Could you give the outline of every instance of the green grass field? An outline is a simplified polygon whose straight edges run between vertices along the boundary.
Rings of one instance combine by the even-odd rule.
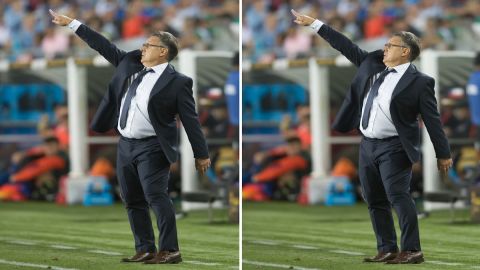
[[[219,221],[226,220],[225,210],[215,213],[217,223],[209,224],[206,211],[190,212],[187,217],[177,220],[180,246],[184,263],[166,266],[120,263],[120,258],[134,254],[133,241],[125,210],[120,204],[109,207],[89,207],[75,206],[67,207],[44,203],[6,203],[0,202],[0,269],[55,269],[59,270],[70,269],[100,270],[117,269],[239,269],[238,225]]]
[[[255,203],[243,202],[243,241],[242,245],[243,269],[299,269],[308,270],[319,269],[323,270],[402,269],[449,269],[464,270],[480,269],[480,224],[470,224],[468,210],[457,210],[455,222],[451,223],[449,211],[433,212],[431,216],[420,220],[420,232],[422,247],[426,262],[418,265],[391,265],[362,263],[363,257],[376,254],[376,243],[372,229],[366,205],[362,204],[352,207],[301,206],[291,203]],[[397,236],[400,231],[397,226]]]

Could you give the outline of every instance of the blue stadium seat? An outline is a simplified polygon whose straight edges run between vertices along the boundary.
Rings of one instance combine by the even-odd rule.
[[[113,196],[111,191],[112,187],[104,177],[90,177],[88,181],[90,182],[87,185],[87,189],[84,195],[83,206],[94,206],[113,205]]]
[[[346,205],[354,205],[356,200],[353,186],[350,182],[348,178],[344,177],[332,177],[332,181],[328,185],[327,190],[327,194],[325,198],[325,205],[329,206]]]

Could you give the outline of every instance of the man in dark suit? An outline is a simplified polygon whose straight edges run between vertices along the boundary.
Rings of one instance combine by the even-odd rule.
[[[169,63],[178,54],[178,44],[176,38],[168,32],[157,32],[150,36],[140,49],[128,52],[119,49],[104,37],[78,21],[51,11],[54,24],[69,27],[92,48],[97,51],[116,68],[113,77],[94,117],[91,126],[94,131],[105,132],[113,128],[117,130],[121,136],[118,146],[117,161],[117,174],[121,189],[121,195],[126,207],[135,242],[136,255],[121,260],[125,262],[142,262],[150,264],[165,263],[178,263],[182,261],[178,245],[174,208],[168,195],[169,165],[177,160],[177,130],[176,115],[178,114],[185,128],[195,156],[195,166],[202,175],[210,165],[208,150],[198,119],[192,92],[192,79],[176,71]],[[157,252],[154,233],[149,212],[149,205],[156,215],[159,232],[159,247]]]
[[[434,146],[439,170],[445,173],[452,165],[449,144],[442,128],[434,92],[434,79],[418,71],[412,63],[420,53],[419,39],[411,32],[400,32],[393,35],[383,49],[368,53],[360,48],[346,37],[320,21],[292,10],[296,24],[311,27],[334,48],[340,52],[355,65],[358,69],[345,99],[333,123],[333,128],[341,132],[347,132],[357,128],[364,135],[360,145],[359,173],[363,196],[367,203],[377,242],[377,256],[365,258],[364,262],[384,262],[393,264],[408,263],[422,263],[424,259],[420,244],[419,231],[415,205],[410,195],[409,190],[412,173],[412,164],[420,159],[420,133],[418,116],[421,115]],[[392,205],[398,215],[401,231],[401,248],[399,253],[391,210]]]

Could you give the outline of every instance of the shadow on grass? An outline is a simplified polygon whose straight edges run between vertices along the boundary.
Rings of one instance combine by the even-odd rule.
[[[78,218],[72,219],[73,222],[84,223],[99,223],[116,222],[123,222],[128,221],[128,218],[124,217],[118,218]]]
[[[369,222],[369,220],[365,218],[339,218],[331,219],[333,218],[327,219],[319,219],[315,218],[317,219],[309,219],[312,221],[316,223],[325,223],[329,224],[331,223],[348,222]]]

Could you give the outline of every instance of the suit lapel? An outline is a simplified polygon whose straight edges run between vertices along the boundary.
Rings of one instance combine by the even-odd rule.
[[[121,100],[127,89],[127,83],[129,78],[136,73],[140,72],[144,67],[142,63],[140,62],[141,52],[139,51],[134,53],[134,57],[139,59],[135,59],[135,61],[129,61],[125,68],[124,67],[124,71],[125,77],[124,75],[123,80],[121,83],[120,88],[117,92],[116,90],[117,96],[117,104],[120,104]]]
[[[126,67],[126,74],[125,81],[127,81],[132,75],[141,71],[144,67],[142,63],[141,62],[141,53],[138,49],[133,55],[133,61],[129,61],[128,65]]]
[[[174,77],[175,72],[176,72],[173,67],[169,64],[168,64],[166,68],[155,84],[150,94],[150,95],[149,99],[153,98],[152,97],[160,92]]]
[[[417,72],[417,71],[414,65],[412,64],[411,63],[407,70],[397,84],[392,94],[392,100],[406,88],[415,78],[414,74]]]

